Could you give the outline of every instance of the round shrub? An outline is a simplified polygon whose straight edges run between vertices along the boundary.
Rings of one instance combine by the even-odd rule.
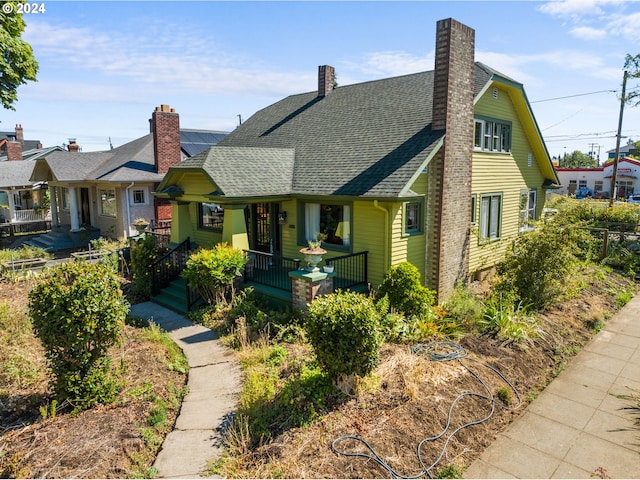
[[[419,316],[425,314],[430,306],[435,302],[435,291],[429,289],[422,285],[418,269],[412,264],[408,262],[403,262],[391,267],[390,267],[376,293],[376,299],[380,299],[387,295],[389,299],[390,306],[393,310],[401,312],[408,316],[414,315]]]
[[[114,399],[117,392],[116,384],[108,379],[110,361],[106,350],[119,342],[129,308],[120,288],[119,279],[113,270],[98,263],[80,262],[68,262],[55,267],[33,287],[28,296],[28,309],[36,335],[41,341],[53,377],[51,385],[59,400],[68,400],[78,409],[88,408],[98,403],[108,403]]]
[[[309,308],[305,325],[308,338],[315,351],[320,366],[329,377],[336,381],[343,374],[349,376],[356,375],[361,377],[367,375],[377,366],[382,338],[380,331],[380,313],[370,298],[351,292],[339,292],[314,299]]]
[[[133,283],[134,292],[147,297],[150,297],[152,293],[152,268],[158,257],[159,253],[154,235],[147,235],[142,239],[138,239],[132,244],[131,253],[131,259],[134,283]]]

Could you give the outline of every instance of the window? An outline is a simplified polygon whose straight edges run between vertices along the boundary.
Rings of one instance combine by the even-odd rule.
[[[104,216],[116,217],[116,205],[115,190],[107,189],[99,189],[100,203],[100,214]]]
[[[325,235],[324,244],[331,246],[346,247],[350,246],[350,205],[331,204],[305,203],[304,206],[304,232],[305,238],[301,240],[303,244],[308,240],[315,240],[318,234]]]
[[[537,195],[536,190],[522,190],[520,196],[520,222],[519,227],[521,231],[531,229],[532,227],[531,222],[535,220],[536,208],[536,197]]]
[[[132,204],[135,205],[146,205],[147,203],[147,191],[144,187],[139,189],[135,189],[131,191],[131,196]]]
[[[213,203],[198,203],[198,227],[205,229],[221,230],[223,226],[224,214],[224,209],[221,205]]]
[[[481,241],[494,240],[498,239],[500,235],[500,223],[502,194],[488,194],[481,196],[480,207],[480,237]]]
[[[601,180],[595,180],[594,185],[594,193],[599,193],[603,192],[603,181]]]
[[[587,188],[587,181],[585,180],[579,180],[578,184],[578,188]]]
[[[404,235],[411,235],[418,234],[422,233],[422,202],[408,202],[404,204]]]
[[[500,152],[510,152],[511,136],[511,126],[510,122],[504,122],[493,120],[475,119],[474,144],[474,148],[478,150]]]

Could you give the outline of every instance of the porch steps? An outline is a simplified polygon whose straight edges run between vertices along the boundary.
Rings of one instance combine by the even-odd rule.
[[[188,308],[186,294],[186,281],[182,278],[178,278],[170,282],[169,286],[161,290],[158,295],[150,297],[152,302],[163,306],[178,313],[184,314],[188,313]],[[197,304],[195,308],[203,305]]]
[[[86,248],[90,241],[100,237],[100,230],[96,229],[86,230],[77,232],[73,232],[64,228],[54,228],[49,232],[32,238],[24,242],[24,244],[43,249],[48,252],[54,252],[62,250],[66,250],[80,248]]]

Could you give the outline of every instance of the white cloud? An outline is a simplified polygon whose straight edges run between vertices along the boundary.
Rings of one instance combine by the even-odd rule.
[[[365,79],[382,78],[402,75],[424,71],[432,70],[434,66],[434,57],[432,52],[422,57],[413,55],[409,53],[400,51],[383,51],[368,54],[361,63],[349,62],[343,62],[343,66],[349,71],[354,78],[348,84]],[[340,85],[345,83],[343,77],[339,77]]]
[[[612,36],[613,35],[621,36],[631,41],[637,42],[638,37],[638,33],[640,30],[640,11],[626,15],[621,15],[617,16],[612,20],[608,22],[606,27]]]
[[[607,33],[605,30],[588,27],[584,26],[585,27],[577,27],[570,30],[570,33],[573,37],[584,40],[601,40],[607,37]]]
[[[285,96],[295,92],[315,89],[316,81],[314,73],[283,72],[271,68],[257,59],[246,59],[234,52],[227,54],[219,48],[214,49],[215,41],[178,29],[171,29],[171,35],[164,35],[155,30],[160,27],[152,25],[146,30],[137,33],[115,34],[94,31],[88,28],[70,27],[50,24],[42,21],[29,22],[24,38],[31,44],[41,64],[41,77],[46,77],[46,68],[67,68],[69,78],[90,76],[87,85],[58,86],[62,94],[73,90],[80,91],[87,100],[94,93],[98,102],[102,97],[102,88],[94,85],[108,85],[113,97],[120,97],[120,101],[130,101],[130,91],[152,89],[196,91],[203,95],[219,95],[241,93],[248,95],[268,95]],[[202,54],[216,50],[214,55]]]
[[[539,7],[539,10],[552,16],[565,17],[570,17],[575,19],[588,16],[597,16],[602,15],[605,11],[600,7],[622,5],[625,0],[560,0],[545,3]]]

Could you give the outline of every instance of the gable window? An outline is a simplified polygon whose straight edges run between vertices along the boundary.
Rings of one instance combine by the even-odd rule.
[[[406,202],[404,205],[404,219],[403,230],[404,235],[413,235],[422,233],[422,202],[417,201],[415,202]]]
[[[532,222],[535,220],[536,206],[536,200],[537,194],[536,190],[522,190],[520,194],[520,220],[519,227],[520,231],[528,230],[533,228]]]
[[[224,209],[221,205],[213,203],[197,203],[198,213],[198,227],[204,229],[221,230],[223,226],[224,214]]]
[[[306,243],[307,240],[315,240],[320,233],[324,238],[323,243],[329,246],[343,247],[348,248],[350,244],[351,219],[350,218],[350,206],[341,204],[332,204],[304,203],[304,238],[301,243]]]
[[[140,188],[131,190],[131,200],[133,205],[145,205],[148,203],[147,199],[148,197],[146,188]]]
[[[481,242],[495,240],[499,239],[500,235],[501,206],[502,200],[502,194],[486,194],[481,196],[480,203],[480,224],[479,229]]]
[[[474,148],[477,150],[499,152],[510,152],[511,140],[511,123],[504,121],[477,118],[475,121],[474,140]]]
[[[116,203],[115,190],[111,189],[99,189],[100,205],[100,215],[114,217],[116,216]]]

